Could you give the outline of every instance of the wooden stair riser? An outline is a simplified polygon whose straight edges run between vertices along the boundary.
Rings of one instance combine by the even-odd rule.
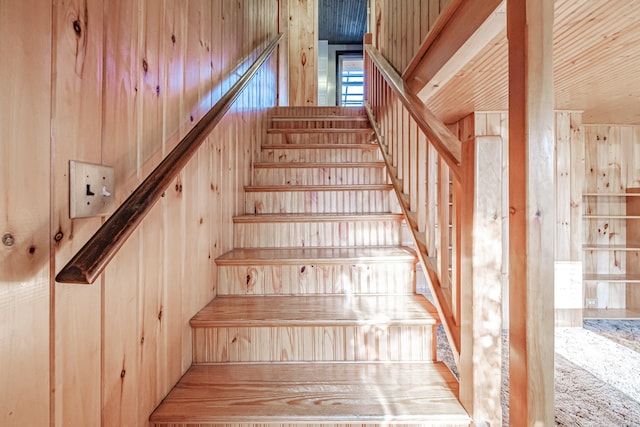
[[[245,214],[300,213],[384,213],[389,212],[400,213],[400,207],[391,190],[359,190],[347,191],[336,189],[336,191],[297,191],[293,192],[271,191],[245,193]]]
[[[280,295],[303,294],[410,294],[415,292],[415,263],[411,261],[399,262],[351,263],[347,264],[331,263],[313,263],[293,265],[246,265],[218,266],[218,295]]]
[[[309,117],[307,121],[302,118],[286,118],[282,116],[277,117],[273,117],[271,123],[271,129],[352,129],[371,129],[371,127],[367,116],[343,117],[335,117],[332,119],[328,117]]]
[[[327,167],[291,168],[284,167],[272,168],[258,168],[254,170],[255,185],[340,185],[352,185],[383,184],[387,183],[386,176],[386,170],[382,167],[366,167],[360,168],[338,167]]]
[[[234,224],[234,243],[236,247],[250,248],[319,247],[379,246],[401,245],[401,221],[397,220],[343,221],[336,220],[331,222],[271,222]]]
[[[265,162],[279,162],[283,163],[290,162],[362,162],[383,161],[382,155],[377,145],[367,144],[357,148],[338,148],[334,147],[328,148],[302,148],[305,146],[295,147],[292,143],[290,148],[281,146],[271,147],[266,145],[262,146],[261,152],[260,161]]]
[[[330,133],[325,133],[321,131],[317,133],[271,133],[267,135],[265,145],[272,144],[360,144],[372,144],[373,130],[367,130],[367,132],[357,131],[358,132],[340,133],[336,132]]]
[[[227,327],[213,328],[195,328],[193,334],[193,363],[246,362],[330,361],[430,361],[435,359],[435,345],[433,325],[390,326],[374,325],[344,326]]]

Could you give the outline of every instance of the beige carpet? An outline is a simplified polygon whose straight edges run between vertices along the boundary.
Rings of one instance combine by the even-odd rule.
[[[555,336],[556,343],[555,366],[555,418],[557,426],[576,427],[623,427],[640,426],[640,321],[591,321],[585,321],[584,328],[557,328]],[[438,332],[438,359],[448,364],[457,376],[450,349],[441,328]],[[505,373],[503,377],[503,401],[504,425],[508,427],[508,380]],[[508,373],[508,360],[503,356],[503,372]],[[503,349],[508,349],[508,337],[505,333],[503,337]]]

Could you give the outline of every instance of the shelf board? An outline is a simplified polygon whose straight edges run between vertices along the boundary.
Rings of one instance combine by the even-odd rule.
[[[613,245],[593,244],[587,244],[583,245],[583,250],[588,251],[640,251],[640,243],[628,243],[623,245],[617,244]]]
[[[590,214],[583,214],[583,219],[640,219],[640,215],[633,215],[613,214],[598,214],[594,215]]]
[[[601,282],[634,283],[640,283],[640,274],[583,274],[583,281],[595,282]]]
[[[625,319],[640,320],[640,310],[626,309],[583,309],[583,319]]]
[[[583,193],[582,196],[585,197],[640,197],[640,192],[626,193],[597,193],[590,192],[586,193]]]

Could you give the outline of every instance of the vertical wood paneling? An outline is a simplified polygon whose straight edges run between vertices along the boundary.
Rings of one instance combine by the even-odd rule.
[[[50,244],[52,238],[50,216],[50,154],[52,69],[52,8],[50,2],[32,1],[15,2],[2,0],[0,4],[0,95],[0,226],[0,426],[46,426],[50,424],[50,391],[53,386],[50,376]]]
[[[54,89],[53,139],[55,146],[53,200],[52,236],[61,231],[65,236],[55,247],[55,266],[64,265],[100,224],[100,219],[94,218],[69,220],[69,160],[78,160],[96,163],[102,163],[101,151],[103,72],[103,6],[101,1],[88,1],[68,0],[56,3],[54,21],[54,28],[56,55],[54,59],[55,80]],[[55,336],[54,365],[56,394],[54,403],[55,425],[60,426],[74,423],[89,425],[99,423],[101,399],[100,383],[94,380],[100,377],[101,320],[100,316],[101,282],[95,286],[81,288],[60,284],[55,284]]]
[[[375,44],[380,51],[394,67],[398,71],[402,73],[418,50],[420,44],[424,39],[428,32],[434,25],[439,15],[448,3],[440,0],[375,0],[375,8],[369,18],[369,31],[374,33]]]
[[[110,142],[104,146],[104,162],[115,167],[117,187],[115,194],[117,203],[121,203],[138,182],[138,138],[139,92],[138,88],[140,63],[138,45],[139,11],[137,2],[119,1],[110,3],[105,15],[105,54],[103,139]],[[102,388],[102,422],[106,425],[121,425],[138,419],[137,366],[137,350],[139,345],[138,322],[139,267],[138,254],[140,243],[140,233],[135,231],[102,276],[104,282],[101,309],[104,328],[102,335],[102,346],[110,350],[103,353],[101,384]]]
[[[289,76],[289,106],[317,105],[317,48],[318,44],[317,37],[318,20],[317,16],[318,10],[317,0],[293,0],[288,2],[288,12]]]

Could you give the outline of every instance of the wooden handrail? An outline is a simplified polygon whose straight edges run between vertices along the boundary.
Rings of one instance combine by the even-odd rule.
[[[386,81],[394,91],[412,117],[420,128],[428,137],[439,154],[445,161],[454,175],[460,180],[461,174],[462,144],[458,139],[446,126],[443,122],[438,119],[410,89],[406,87],[402,79],[390,63],[370,44],[365,44],[364,48]]]
[[[158,200],[166,189],[197,151],[208,135],[221,120],[230,107],[260,68],[272,54],[284,36],[283,32],[275,37],[250,67],[166,157],[107,220],[56,276],[56,281],[63,283],[91,284],[104,270],[111,260]]]

